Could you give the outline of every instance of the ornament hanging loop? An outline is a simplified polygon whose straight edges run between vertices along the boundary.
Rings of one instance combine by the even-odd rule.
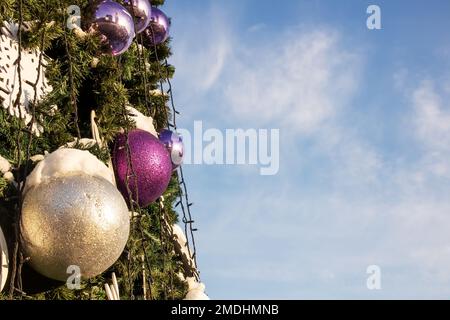
[[[96,114],[94,110],[92,110],[91,113],[91,131],[93,139],[96,141],[97,145],[101,148],[103,148],[104,144],[104,142],[100,135],[100,133],[98,127],[98,126],[95,120],[96,118]]]
[[[104,148],[105,143],[99,132],[98,126],[95,120],[96,120],[96,114],[94,110],[92,110],[91,113],[91,131],[93,139],[95,140],[100,149]],[[111,170],[113,179],[114,185],[117,185],[115,178],[114,169],[111,157],[108,158],[107,165],[110,170]]]

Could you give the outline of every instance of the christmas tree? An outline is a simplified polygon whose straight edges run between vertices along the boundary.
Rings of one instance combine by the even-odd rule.
[[[1,0],[0,5],[1,44],[0,51],[0,244],[1,250],[0,299],[165,299],[206,298],[197,270],[190,204],[182,170],[173,155],[173,145],[163,144],[161,132],[176,142],[176,110],[173,100],[171,82],[175,69],[167,60],[171,53],[167,17],[157,8],[163,5],[164,0],[151,0],[151,6],[147,0],[111,0],[99,1],[77,0]],[[77,271],[77,261],[87,261],[91,264]],[[161,170],[167,170],[167,159],[171,160],[166,183]],[[111,218],[109,230],[106,216],[117,214],[122,219]],[[157,161],[154,165],[147,165],[147,161]],[[126,19],[131,19],[132,26],[126,24]],[[120,168],[124,163],[125,171],[121,173]]]

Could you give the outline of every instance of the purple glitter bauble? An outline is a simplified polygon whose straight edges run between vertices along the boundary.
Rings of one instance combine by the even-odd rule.
[[[125,7],[111,0],[106,0],[102,1],[98,1],[91,5],[85,18],[86,23],[85,28],[88,32],[98,32],[101,36],[105,52],[116,56],[125,52],[132,44],[135,34],[134,22],[132,17]]]
[[[135,25],[136,33],[138,34],[144,31],[149,25],[151,20],[151,16],[152,8],[149,0],[124,0],[124,5],[135,19]]]
[[[147,29],[143,32],[145,44],[158,45],[166,41],[169,36],[170,21],[166,15],[159,9],[153,6],[151,14],[151,21]]]
[[[173,167],[174,171],[179,167],[180,167],[183,161],[184,151],[184,146],[182,138],[176,133],[169,130],[163,130],[160,134],[159,139],[165,146],[170,153]]]
[[[128,178],[128,185],[132,195],[132,199],[138,203],[141,207],[145,207],[155,201],[164,193],[168,186],[172,175],[172,164],[169,153],[163,144],[154,136],[147,131],[139,130],[132,130],[128,135],[129,157],[127,150],[127,135],[121,134],[116,140],[113,156],[114,167],[117,181],[118,188],[124,196],[127,201],[129,201],[129,195],[127,185],[127,176]],[[131,166],[128,164],[131,159]]]

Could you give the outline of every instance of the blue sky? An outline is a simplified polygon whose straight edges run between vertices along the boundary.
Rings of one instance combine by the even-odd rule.
[[[171,62],[178,68],[174,84],[176,103],[182,111],[181,128],[192,129],[195,120],[202,120],[205,128],[280,129],[280,170],[277,176],[260,176],[258,166],[186,166],[195,217],[200,230],[197,235],[199,263],[209,295],[215,299],[266,299],[355,298],[370,299],[393,298],[450,298],[450,132],[450,2],[442,0],[422,1],[338,1],[192,0],[188,1],[168,1],[163,10],[172,17],[173,55]],[[376,264],[382,269],[382,291],[369,291],[366,286],[366,268]],[[382,13],[382,30],[368,31],[366,9],[371,4],[379,5]]]

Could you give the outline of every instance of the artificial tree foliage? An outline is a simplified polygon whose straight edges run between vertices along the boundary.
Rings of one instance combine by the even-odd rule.
[[[94,110],[97,116],[96,121],[105,144],[104,149],[94,146],[88,150],[105,162],[109,159],[115,138],[119,132],[133,129],[135,125],[127,115],[127,106],[131,106],[147,116],[152,116],[157,130],[168,127],[172,115],[168,106],[168,95],[158,91],[174,73],[174,67],[166,64],[167,59],[170,55],[170,39],[163,44],[151,47],[138,45],[139,34],[129,50],[119,57],[102,54],[100,40],[97,35],[91,34],[81,37],[67,27],[67,8],[73,4],[81,7],[81,20],[91,1],[85,0],[1,0],[0,5],[0,23],[6,21],[20,24],[19,38],[21,49],[38,48],[48,62],[45,75],[53,89],[42,101],[32,105],[33,115],[43,121],[44,132],[38,137],[21,121],[0,107],[0,154],[12,164],[15,184],[0,176],[0,223],[7,238],[10,255],[10,275],[9,286],[0,294],[1,299],[54,299],[101,300],[106,298],[104,284],[111,279],[111,272],[116,273],[121,289],[122,299],[183,299],[188,288],[179,275],[183,273],[182,261],[174,251],[163,226],[164,218],[170,225],[179,221],[174,206],[180,191],[175,174],[164,196],[164,210],[157,202],[146,208],[138,208],[135,203],[131,209],[138,214],[131,222],[131,233],[126,249],[117,263],[102,275],[82,282],[80,290],[69,290],[65,284],[41,277],[29,267],[21,248],[19,223],[22,199],[21,187],[35,164],[30,160],[32,156],[54,151],[77,138],[92,138],[90,111]],[[151,0],[153,6],[163,6],[164,0]],[[59,108],[54,112],[53,106]]]

